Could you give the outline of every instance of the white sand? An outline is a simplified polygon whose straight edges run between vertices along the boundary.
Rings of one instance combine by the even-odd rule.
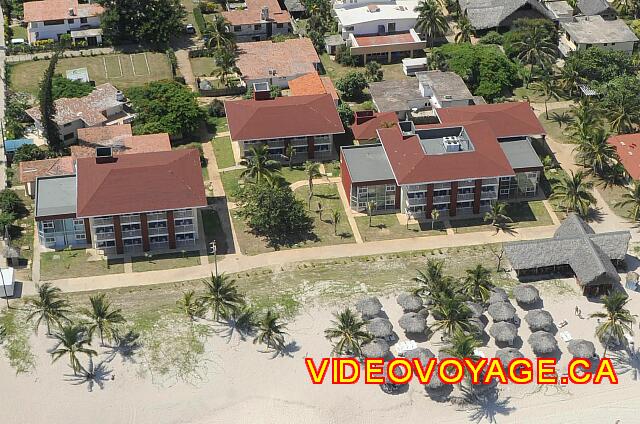
[[[116,375],[115,381],[107,380],[103,388],[88,392],[85,385],[74,385],[63,377],[70,372],[64,358],[52,365],[46,351],[53,343],[43,336],[32,339],[33,351],[38,354],[37,369],[30,374],[17,376],[5,361],[0,360],[0,390],[2,401],[1,423],[14,424],[101,423],[144,423],[157,424],[180,423],[398,423],[402,422],[439,423],[466,423],[471,411],[460,411],[448,403],[437,403],[426,396],[422,387],[413,381],[407,393],[392,395],[384,394],[378,386],[361,384],[344,386],[310,384],[303,361],[306,355],[318,358],[329,355],[330,346],[322,334],[330,322],[332,309],[324,307],[304,311],[289,326],[289,332],[300,348],[292,356],[272,359],[249,341],[228,343],[218,336],[210,337],[207,344],[206,380],[193,385],[180,382],[173,384],[154,383],[149,375],[139,376],[140,365],[122,363],[118,357],[106,366]],[[503,386],[500,399],[508,398],[508,415],[496,414],[498,423],[615,423],[618,418],[621,424],[640,422],[640,383],[626,374],[620,376],[620,385],[569,386],[569,393],[558,393],[552,388],[545,392],[533,393],[537,386]],[[556,322],[566,319],[570,324],[563,329],[570,331],[573,337],[594,340],[595,320],[580,319],[573,314],[577,304],[585,316],[601,308],[578,295],[565,294],[560,298],[545,289],[542,293],[545,309],[551,312]],[[394,299],[384,299],[383,304],[401,340],[406,339],[397,323],[401,312]],[[518,332],[525,343],[521,350],[529,357],[533,357],[526,340],[530,334],[524,320]],[[438,336],[419,344],[437,352],[440,348]],[[565,366],[570,358],[564,342],[557,337],[562,352],[561,365]],[[640,313],[640,294],[632,293],[632,312]],[[493,355],[495,348],[492,342],[482,350],[489,356]],[[519,317],[524,318],[524,312],[517,307]],[[602,348],[596,343],[598,353],[602,355]]]

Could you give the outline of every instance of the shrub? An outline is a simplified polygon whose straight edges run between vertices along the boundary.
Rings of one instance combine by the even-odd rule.
[[[335,61],[345,66],[356,66],[356,59],[352,56],[348,47],[344,45],[336,47]]]
[[[337,89],[341,91],[344,96],[348,99],[355,99],[361,96],[364,89],[368,86],[367,81],[365,76],[362,72],[352,71],[343,77],[336,81],[335,85]]]
[[[13,163],[18,163],[24,161],[40,160],[45,159],[47,155],[45,151],[33,144],[27,144],[19,147],[16,151],[13,158]]]
[[[480,44],[490,44],[501,45],[503,41],[503,39],[502,35],[495,31],[491,31],[486,34],[486,35],[482,37],[479,41]]]
[[[207,27],[206,22],[202,13],[202,12],[199,7],[195,7],[193,10],[194,19],[200,33],[201,34],[205,33]]]
[[[208,114],[213,117],[222,117],[226,116],[226,112],[224,107],[224,103],[220,100],[218,99],[214,99],[214,101],[209,105],[208,110]]]

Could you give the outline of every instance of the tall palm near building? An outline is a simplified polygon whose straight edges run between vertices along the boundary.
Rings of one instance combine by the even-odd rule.
[[[637,99],[628,96],[626,92],[620,92],[620,98],[614,103],[610,105],[603,111],[605,116],[609,122],[610,127],[612,131],[618,134],[626,134],[635,132],[637,125],[637,123],[640,119],[640,113],[637,109],[636,105]]]
[[[630,219],[636,222],[640,220],[640,184],[635,181],[627,188],[627,192],[623,194],[621,200],[615,204],[616,207],[625,208],[629,208],[627,215]]]
[[[204,280],[205,292],[201,297],[202,303],[210,308],[212,312],[212,317],[214,321],[218,321],[221,316],[226,317],[231,312],[237,309],[242,305],[244,300],[242,296],[237,290],[235,284],[235,280],[230,279],[227,275],[223,274],[216,276],[212,274],[210,280]]]
[[[468,17],[466,13],[457,21],[457,32],[455,35],[454,39],[456,43],[470,42],[475,30]]]
[[[308,180],[309,198],[310,200],[313,196],[313,179],[322,177],[322,173],[320,171],[320,164],[316,162],[306,161],[305,164],[305,174]]]
[[[228,85],[229,80],[229,76],[234,74],[237,70],[236,65],[236,59],[235,55],[232,50],[222,49],[218,49],[214,54],[214,60],[216,64],[216,68],[213,72],[213,76],[217,76],[223,84]]]
[[[549,118],[548,109],[548,102],[553,99],[558,99],[560,95],[558,86],[557,86],[556,81],[552,76],[546,75],[539,80],[531,84],[532,88],[543,96],[544,100],[545,112],[545,117],[548,121]]]
[[[589,100],[582,100],[577,107],[572,110],[573,122],[568,126],[569,135],[574,142],[579,143],[589,138],[593,132],[594,128],[601,126],[600,111],[596,104]]]
[[[449,27],[445,17],[438,3],[434,0],[421,0],[413,11],[418,12],[418,17],[416,25],[417,30],[429,39],[431,48],[432,50],[436,38],[444,36],[448,32]]]
[[[83,311],[84,315],[91,321],[88,327],[88,335],[91,339],[96,330],[99,332],[101,345],[104,345],[104,340],[105,336],[110,341],[118,338],[118,326],[124,323],[125,319],[120,309],[113,309],[110,302],[106,297],[106,293],[89,297],[91,308]]]
[[[83,368],[80,363],[78,356],[80,353],[90,356],[96,356],[97,352],[85,346],[90,345],[90,337],[84,326],[74,324],[63,325],[54,335],[54,338],[58,343],[55,349],[51,352],[53,361],[54,362],[66,355],[69,357],[69,361],[75,375]]]
[[[604,175],[605,170],[609,169],[612,164],[617,160],[616,148],[607,141],[609,136],[605,129],[601,128],[595,128],[590,136],[578,144],[576,148],[577,155],[576,156],[578,162],[584,166],[589,168],[591,173],[595,175]]]
[[[626,332],[633,336],[632,325],[635,321],[634,317],[626,307],[629,301],[628,296],[624,293],[619,291],[615,291],[607,296],[604,296],[602,300],[604,311],[592,314],[589,316],[605,320],[596,329],[596,335],[603,343],[605,348],[603,356],[606,356],[607,349],[611,343],[620,343],[624,341]]]
[[[552,64],[555,59],[557,48],[553,42],[550,35],[540,27],[535,26],[532,30],[524,39],[514,43],[514,47],[520,51],[518,58],[524,63],[540,67],[546,69]]]
[[[413,278],[413,281],[417,282],[419,286],[414,292],[417,294],[429,297],[429,298],[434,299],[453,296],[453,283],[452,279],[444,274],[444,261],[433,259],[428,259],[425,270],[418,270],[417,276]]]
[[[553,185],[553,192],[549,199],[558,201],[560,205],[568,212],[575,212],[582,216],[586,216],[591,205],[596,203],[596,199],[591,192],[593,188],[593,182],[587,180],[586,176],[583,171],[574,172],[570,171],[569,175],[563,175],[557,183]]]
[[[492,226],[494,226],[496,230],[496,234],[500,229],[506,230],[509,223],[513,221],[507,214],[507,204],[503,202],[493,201],[491,204],[491,209],[485,213],[484,218],[484,222],[490,222]]]
[[[365,330],[365,322],[358,317],[351,309],[348,308],[338,313],[334,313],[335,319],[331,321],[331,326],[325,330],[325,337],[332,342],[337,339],[333,347],[332,353],[335,355],[350,355],[361,356],[361,346],[372,338]]]
[[[35,324],[35,331],[37,332],[42,321],[46,324],[47,330],[47,334],[51,335],[51,327],[54,325],[60,326],[63,322],[68,321],[67,315],[70,315],[69,305],[67,301],[61,297],[61,290],[50,283],[46,283],[41,285],[36,285],[36,289],[38,294],[36,298],[29,299],[28,304],[31,311],[28,316],[29,320],[37,317]]]
[[[480,264],[475,267],[465,271],[466,275],[463,281],[463,293],[476,302],[486,302],[490,296],[491,290],[494,286],[491,280],[491,271]]]
[[[260,146],[251,148],[250,153],[246,159],[241,162],[247,168],[241,172],[241,178],[252,178],[257,184],[280,172],[280,163],[269,158],[269,151],[266,145],[262,145]]]
[[[217,13],[213,15],[213,20],[207,24],[207,28],[204,35],[208,37],[207,46],[209,49],[222,50],[220,49],[233,50],[235,43],[235,38],[233,33],[229,29],[229,24],[225,18]]]

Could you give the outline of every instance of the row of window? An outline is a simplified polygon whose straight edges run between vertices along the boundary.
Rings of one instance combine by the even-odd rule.
[[[51,20],[45,21],[43,22],[44,26],[49,26],[62,25],[66,24],[64,19],[60,19],[58,20]],[[89,23],[87,18],[80,18],[80,23],[83,24]],[[73,24],[75,23],[75,19],[68,19],[67,22],[69,24]],[[32,27],[38,27],[37,23],[32,23]]]
[[[233,32],[241,32],[242,30],[242,26],[240,25],[236,25],[234,26],[233,27]],[[257,31],[262,29],[262,24],[254,24],[253,27],[253,29]],[[276,23],[276,28],[282,29],[283,27],[284,29],[284,23]]]

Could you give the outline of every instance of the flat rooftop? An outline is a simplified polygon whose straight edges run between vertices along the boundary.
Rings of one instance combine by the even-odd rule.
[[[36,182],[36,208],[35,215],[36,219],[57,216],[71,215],[75,216],[76,210],[76,175],[68,175],[66,176],[59,176],[38,178]]]
[[[369,86],[370,93],[375,104],[380,112],[391,112],[406,111],[411,109],[411,102],[423,99],[419,86],[414,79],[403,79],[405,80],[373,82]]]
[[[562,23],[562,28],[567,32],[574,43],[586,44],[597,44],[627,42],[637,42],[638,38],[622,19],[612,20],[606,20],[598,15],[590,16],[578,17],[575,22]]]
[[[353,183],[386,180],[394,180],[395,178],[382,145],[378,144],[369,145],[342,147],[342,154]]]
[[[463,152],[473,152],[475,148],[469,137],[463,127],[452,127],[448,128],[420,129],[414,131],[418,137],[425,155],[436,155],[453,154]]]
[[[368,22],[383,20],[390,21],[412,19],[417,19],[418,15],[414,10],[418,4],[418,0],[399,0],[394,3],[374,5],[375,4],[362,5],[361,7],[345,8],[338,8],[333,10],[342,26],[351,26]]]
[[[500,142],[500,146],[505,154],[510,164],[514,170],[528,168],[542,168],[543,166],[539,157],[528,139],[521,139],[523,140],[506,141]]]
[[[416,77],[421,85],[431,87],[432,91],[439,100],[472,100],[474,96],[470,91],[461,77],[453,72],[444,72],[437,70],[433,71],[417,72]]]

